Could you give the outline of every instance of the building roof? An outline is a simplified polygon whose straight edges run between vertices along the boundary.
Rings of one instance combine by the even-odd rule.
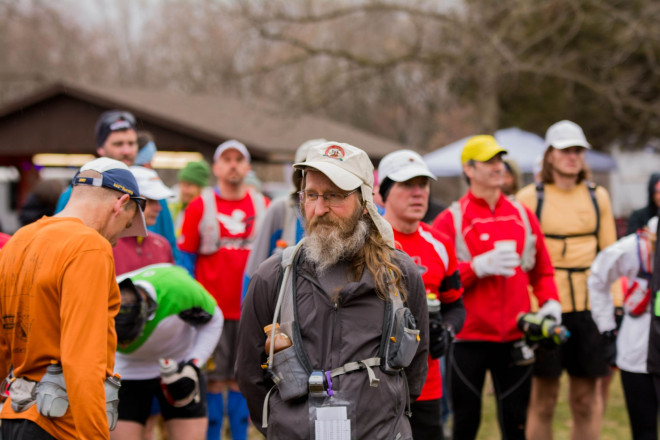
[[[210,94],[188,94],[177,92],[118,87],[110,87],[68,82],[57,82],[0,108],[0,156],[13,155],[18,149],[23,155],[46,151],[94,153],[93,125],[101,111],[114,108],[131,111],[138,119],[138,126],[154,133],[159,149],[197,150],[210,157],[215,146],[225,140],[235,138],[246,144],[255,160],[279,162],[291,161],[298,146],[308,139],[321,138],[350,143],[365,150],[372,159],[378,160],[389,152],[405,147],[390,140],[341,123],[310,115],[288,114],[268,103]],[[74,138],[74,131],[81,132]]]

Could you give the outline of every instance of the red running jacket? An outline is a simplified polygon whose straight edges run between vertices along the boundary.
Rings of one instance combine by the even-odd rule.
[[[528,272],[524,272],[520,267],[516,268],[516,274],[510,277],[498,276],[477,277],[472,268],[471,261],[459,261],[458,266],[464,290],[463,298],[466,311],[466,318],[463,328],[456,336],[456,340],[472,340],[498,342],[507,342],[522,338],[522,334],[517,328],[516,321],[519,314],[530,311],[529,285],[541,306],[549,299],[559,300],[553,276],[554,272],[538,221],[534,214],[525,207],[533,234],[537,237],[535,266]],[[462,214],[462,233],[469,252],[473,257],[493,249],[495,241],[516,239],[518,255],[522,254],[525,237],[525,226],[518,210],[506,196],[501,195],[492,211],[485,200],[476,197],[469,191],[458,201]],[[455,242],[456,234],[452,212],[447,209],[439,214],[432,226],[449,236]]]

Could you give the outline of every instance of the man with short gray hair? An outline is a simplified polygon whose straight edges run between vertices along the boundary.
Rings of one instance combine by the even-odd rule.
[[[134,177],[124,163],[108,158],[100,158],[84,164],[73,180],[71,198],[63,211],[52,217],[45,217],[18,230],[3,249],[0,261],[0,306],[3,312],[0,340],[0,377],[8,376],[12,366],[14,379],[9,388],[9,398],[2,409],[2,437],[40,439],[65,438],[84,438],[107,439],[109,435],[109,421],[106,414],[106,395],[103,382],[113,373],[117,340],[114,327],[114,318],[120,306],[119,290],[116,282],[112,248],[120,236],[147,236],[142,210],[145,200],[141,197]],[[69,409],[60,417],[53,417],[47,396],[40,400],[42,389],[36,385],[43,378],[50,363],[61,365]]]

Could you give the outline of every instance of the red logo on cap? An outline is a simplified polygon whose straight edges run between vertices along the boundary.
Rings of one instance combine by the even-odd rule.
[[[342,161],[345,155],[345,153],[342,147],[336,145],[332,145],[325,150],[324,155],[324,156],[337,160]]]

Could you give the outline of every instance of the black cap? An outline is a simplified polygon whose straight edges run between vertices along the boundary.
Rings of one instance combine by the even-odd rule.
[[[117,110],[112,110],[102,113],[98,119],[95,126],[95,134],[98,147],[102,146],[112,132],[132,129],[135,130],[136,121],[134,116],[129,112]]]

